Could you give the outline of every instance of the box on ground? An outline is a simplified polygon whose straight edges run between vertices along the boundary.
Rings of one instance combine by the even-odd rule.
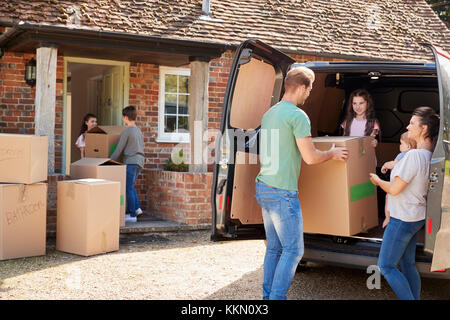
[[[120,163],[107,158],[83,158],[71,164],[70,171],[70,177],[75,180],[79,179],[90,178],[101,179],[120,182],[120,227],[125,226],[126,181],[126,165]]]
[[[47,184],[43,183],[35,184],[0,184],[0,260],[45,255],[46,251],[46,227],[47,205]]]
[[[117,146],[120,138],[120,134],[127,128],[123,126],[99,126],[94,128],[93,128],[86,133],[85,144],[85,156],[91,158],[107,158],[111,156]]]
[[[303,161],[299,181],[299,197],[302,211],[304,232],[345,236],[349,236],[365,232],[369,229],[378,226],[378,216],[376,187],[369,181],[369,173],[375,173],[376,161],[374,149],[371,145],[371,137],[319,137],[311,139],[318,150],[328,150],[333,144],[349,149],[349,157],[347,162],[332,160],[316,165],[308,165]]]
[[[118,182],[99,179],[82,179],[78,180],[58,181],[57,188],[57,215],[56,248],[57,250],[84,256],[89,256],[119,250],[119,238],[120,198],[120,183]]]
[[[18,134],[0,134],[0,182],[11,183],[17,183],[30,184],[47,180],[48,172],[48,136],[41,136]]]

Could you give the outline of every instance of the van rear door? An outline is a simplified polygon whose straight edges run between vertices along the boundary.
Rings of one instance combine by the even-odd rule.
[[[212,240],[226,239],[259,238],[264,237],[264,231],[261,210],[254,197],[255,179],[259,171],[258,146],[258,134],[262,116],[271,106],[279,101],[281,97],[284,78],[289,68],[295,61],[287,55],[257,40],[247,40],[240,45],[235,54],[229,77],[224,99],[224,106],[220,134],[216,139],[215,162],[211,202],[213,211],[212,224]]]
[[[431,271],[435,271],[450,268],[450,95],[450,55],[446,52],[437,47],[431,46],[433,52],[435,57],[440,99],[440,131],[430,167],[430,181],[427,202],[427,214],[425,234],[425,245],[424,250],[433,254]]]

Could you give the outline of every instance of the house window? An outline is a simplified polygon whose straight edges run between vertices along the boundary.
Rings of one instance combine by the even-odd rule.
[[[190,69],[162,67],[160,67],[159,115],[158,128],[158,137],[157,142],[189,142],[189,114],[188,110],[189,90]]]

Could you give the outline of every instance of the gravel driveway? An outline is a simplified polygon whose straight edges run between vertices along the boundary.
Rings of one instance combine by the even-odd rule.
[[[55,250],[54,242],[48,244],[46,256],[4,261],[0,261],[0,300],[7,299],[208,299],[261,299],[262,266],[265,249],[264,242],[259,240],[224,242],[210,242],[208,230],[195,232],[156,234],[121,238],[120,251],[86,258],[61,252]],[[368,290],[366,286],[367,274],[363,271],[311,264],[306,272],[297,273],[288,295],[288,299],[396,299],[384,279],[381,284],[381,289]],[[450,280],[423,279],[422,299],[450,299]]]

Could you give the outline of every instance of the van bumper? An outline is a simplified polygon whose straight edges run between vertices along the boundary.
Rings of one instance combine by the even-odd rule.
[[[305,244],[305,250],[302,258],[302,262],[313,262],[318,263],[365,270],[372,265],[377,265],[378,258],[378,254],[369,253],[368,255],[360,252],[348,253],[324,250],[313,248],[309,248]],[[422,277],[444,279],[450,279],[450,268],[443,272],[438,271],[434,272],[430,272],[431,265],[431,261],[424,261],[418,257],[416,264],[419,272]]]

